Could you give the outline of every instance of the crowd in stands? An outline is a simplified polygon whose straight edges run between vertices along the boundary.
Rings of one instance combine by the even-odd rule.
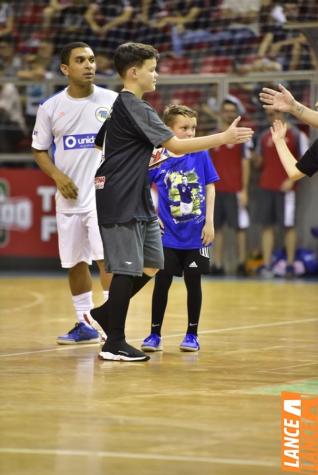
[[[115,72],[112,63],[113,52],[120,43],[130,40],[153,44],[161,53],[159,68],[160,74],[219,74],[246,75],[255,72],[308,70],[316,68],[316,57],[301,30],[294,27],[295,22],[318,21],[318,4],[316,0],[121,0],[115,2],[106,0],[24,0],[8,1],[0,0],[0,80],[1,122],[0,131],[2,148],[9,152],[24,151],[24,141],[17,138],[29,134],[32,129],[35,114],[38,104],[46,95],[45,81],[55,77],[60,79],[59,53],[64,44],[75,40],[88,42],[95,51],[98,75],[102,78],[115,77]],[[210,107],[213,99],[200,89],[180,87],[163,97],[159,89],[149,99],[160,113],[168,102],[185,103],[203,113],[202,132],[209,130],[215,117],[214,106]],[[250,117],[258,111],[252,97],[256,91],[247,90],[248,98],[244,99],[244,88],[232,92],[242,100]],[[12,97],[17,101],[20,93],[21,103],[12,113]],[[2,125],[8,123],[13,134],[8,138]],[[17,86],[9,79],[22,80],[27,86]]]

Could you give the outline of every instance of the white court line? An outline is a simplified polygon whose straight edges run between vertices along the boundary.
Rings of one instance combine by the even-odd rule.
[[[265,328],[297,324],[318,322],[318,318],[310,318],[310,319],[283,321],[272,323],[266,323],[225,328],[210,330],[200,331],[200,335],[207,334],[211,334],[224,333],[234,331],[240,331],[250,329],[254,329]],[[75,345],[70,345],[66,347],[57,347],[46,349],[15,353],[1,354],[0,358],[14,356],[18,356],[57,351],[70,350],[70,349],[74,350]],[[177,337],[184,336],[184,333],[175,334],[164,336],[165,340],[169,338],[173,338]],[[134,342],[138,342],[142,341],[142,337],[137,339],[131,339],[128,341]],[[89,346],[93,346],[90,344],[86,345],[82,344],[75,347],[77,348],[81,348]]]
[[[7,308],[1,310],[1,313],[9,313],[11,314],[12,312],[24,310],[35,306],[43,302],[44,300],[44,296],[38,292],[26,290],[24,292],[31,294],[31,295],[34,299],[32,302],[24,304],[19,305],[19,306]]]
[[[231,459],[210,457],[186,456],[171,455],[143,453],[115,452],[98,451],[76,450],[48,449],[9,448],[5,448],[0,448],[0,454],[15,454],[36,455],[73,456],[109,458],[128,459],[153,460],[183,462],[204,463],[230,465],[252,466],[265,467],[279,467],[279,461],[259,461],[247,459]]]

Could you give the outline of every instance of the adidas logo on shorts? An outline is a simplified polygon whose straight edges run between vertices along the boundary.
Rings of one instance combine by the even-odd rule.
[[[194,260],[193,262],[189,264],[189,268],[198,268],[198,266]]]

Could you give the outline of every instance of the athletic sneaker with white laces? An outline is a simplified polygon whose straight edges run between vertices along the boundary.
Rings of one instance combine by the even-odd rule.
[[[106,341],[102,348],[102,350],[99,354],[99,358],[104,360],[113,361],[123,361],[127,362],[140,361],[146,361],[150,359],[150,357],[141,351],[128,344],[126,341],[115,342],[111,342]]]
[[[186,334],[183,340],[180,345],[180,350],[183,351],[188,351],[192,352],[197,351],[200,349],[199,341],[197,336],[193,334],[187,333],[189,334]]]
[[[101,338],[97,330],[89,326],[82,322],[81,322],[75,325],[67,334],[57,337],[57,343],[65,345],[85,344],[92,343],[100,343]]]
[[[153,333],[148,336],[148,337],[144,339],[143,343],[141,345],[141,350],[149,352],[162,351],[161,338],[159,335]]]

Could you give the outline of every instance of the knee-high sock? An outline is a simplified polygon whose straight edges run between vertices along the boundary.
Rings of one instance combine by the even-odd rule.
[[[198,325],[200,316],[202,301],[201,276],[200,274],[193,274],[185,272],[184,274],[184,278],[187,290],[187,298],[188,320],[188,324],[187,333],[191,333],[197,336]]]
[[[132,291],[133,287],[133,276],[118,274],[114,274],[112,280],[110,288],[109,298],[106,304],[105,304],[107,312],[107,330],[106,330],[108,342],[124,340],[125,338],[125,323]]]
[[[154,289],[152,299],[152,314],[151,333],[154,333],[160,336],[161,334],[161,329],[162,325],[167,304],[168,296],[169,289],[171,285],[173,277],[171,274],[167,274],[163,269],[156,274],[155,281]]]

